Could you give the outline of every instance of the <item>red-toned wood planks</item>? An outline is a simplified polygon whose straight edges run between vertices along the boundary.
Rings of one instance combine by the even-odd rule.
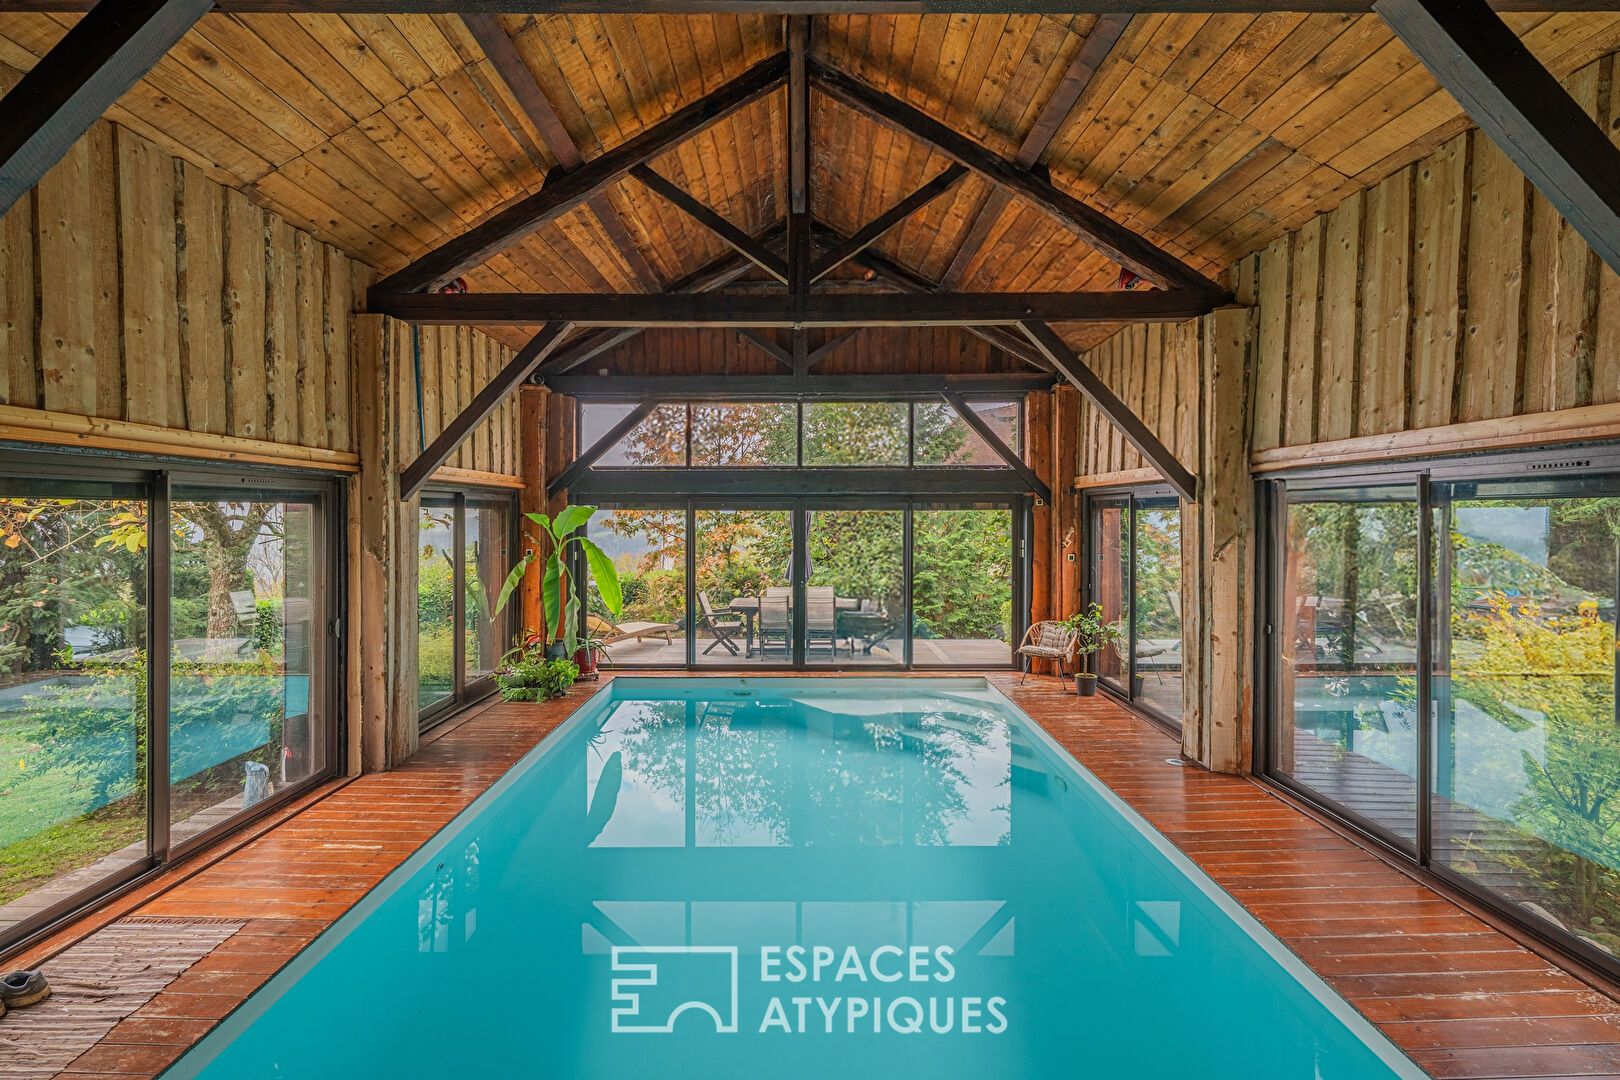
[[[1620,1002],[1570,975],[1362,847],[1291,807],[1252,780],[1165,764],[1179,749],[1168,736],[1104,698],[1079,699],[1046,679],[1020,688],[1015,678],[996,676],[993,680],[1088,768],[1160,830],[1416,1061],[1439,1078],[1620,1076]]]
[[[1090,770],[1172,840],[1421,1065],[1439,1078],[1620,1076],[1620,1002],[1568,974],[1359,845],[1292,807],[1252,780],[1166,764],[1178,748],[1166,734],[1105,698],[1081,699],[1044,677],[1021,686],[1013,675],[991,678]],[[155,1076],[585,701],[587,686],[580,693],[546,706],[492,705],[438,734],[395,772],[361,777],[143,904],[130,917],[243,919],[242,928],[194,964],[59,1075],[84,1080]]]

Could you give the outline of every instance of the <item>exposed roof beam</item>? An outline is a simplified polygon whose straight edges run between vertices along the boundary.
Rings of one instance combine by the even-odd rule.
[[[1100,252],[1162,288],[1204,293],[1226,299],[1227,291],[1179,259],[1042,178],[991,151],[932,116],[835,68],[817,64],[812,70],[821,89],[851,108],[928,144],[1017,195],[1033,201]]]
[[[554,497],[571,486],[598,460],[645,420],[658,405],[657,400],[646,400],[639,404],[587,449],[580,454],[559,474],[547,483],[547,497]]]
[[[954,163],[904,199],[864,226],[824,255],[811,271],[811,282],[817,281],[874,243],[893,227],[956,185],[970,171],[964,166]]]
[[[1130,23],[1130,14],[1109,13],[1099,16],[1052,94],[1048,99],[1013,158],[1015,164],[1029,170],[1040,161],[1066,118]],[[940,283],[942,289],[954,289],[987,239],[991,229],[1011,201],[1007,188],[995,186],[976,212]]]
[[[566,322],[548,322],[485,386],[477,391],[472,400],[439,434],[419,456],[400,472],[401,500],[407,500],[417,494],[432,475],[476,428],[488,418],[501,401],[519,387],[562,340],[571,328]]]
[[[787,269],[781,258],[723,216],[648,166],[644,164],[631,168],[630,176],[684,212],[717,236],[734,250],[781,282],[787,282]]]
[[[1196,478],[1164,445],[1156,435],[1067,344],[1051,326],[1042,321],[1027,321],[1021,324],[1024,332],[1047,356],[1058,370],[1142,455],[1185,501],[1197,502]]]
[[[812,398],[835,400],[873,400],[891,398],[936,402],[946,390],[965,398],[1006,397],[1048,389],[1056,382],[1054,375],[1032,373],[963,375],[880,373],[852,375],[764,376],[708,375],[684,376],[648,375],[591,375],[563,376],[546,380],[548,386],[556,392],[586,400],[615,401],[659,400],[663,402],[745,400],[800,400]]]
[[[79,21],[0,101],[5,121],[0,126],[0,216],[5,213],[40,180],[120,97],[137,82],[213,6],[210,0],[104,0]]]
[[[909,293],[928,293],[937,291],[935,284],[883,255],[869,250],[857,256],[856,261],[870,270],[879,278],[896,288]],[[966,329],[995,347],[1043,371],[1053,371],[1050,361],[1020,334],[997,326],[973,326]]]
[[[1611,268],[1620,271],[1620,149],[1483,0],[1378,0],[1373,7],[1449,93]]]
[[[743,327],[737,330],[739,336],[764,352],[790,371],[795,371],[795,358],[792,351],[784,348],[771,338],[752,328]]]
[[[813,251],[810,209],[810,120],[809,75],[810,15],[789,14],[786,18],[785,31],[789,62],[787,86],[787,148],[789,198],[787,232],[788,288],[793,297],[802,299],[810,293]],[[790,365],[795,375],[807,375],[809,366],[808,334],[803,327],[796,327],[791,336]]]
[[[1179,13],[1258,13],[1277,12],[1366,14],[1373,10],[1373,0],[1013,0],[832,0],[781,0],[768,6],[772,11],[832,15],[866,14],[975,13],[1004,14],[1011,10],[1026,14]],[[761,6],[756,0],[552,0],[541,5],[540,0],[460,0],[453,6],[460,11],[525,14],[542,9],[547,13],[661,14],[758,13]],[[216,10],[233,13],[446,14],[447,0],[216,0]],[[1495,11],[1620,11],[1620,0],[1491,0]],[[0,0],[0,12],[83,12],[93,7],[93,0]]]
[[[855,327],[841,331],[807,354],[806,361],[806,368],[812,368],[839,349],[850,340],[862,332],[863,328]]]
[[[1128,322],[1183,321],[1205,314],[1221,301],[1209,294],[1180,290],[1147,291],[919,294],[817,293],[804,297],[740,294],[693,294],[371,293],[367,310],[421,325],[536,325],[547,321],[589,326],[697,327],[924,326],[1014,324],[1032,320],[1043,322]]]
[[[1015,453],[958,392],[947,389],[941,392],[943,398],[969,427],[973,429],[993,452],[997,454],[1025,483],[1031,491],[1047,504],[1053,502],[1050,487]]]
[[[465,24],[540,135],[548,150],[564,170],[574,170],[585,162],[582,154],[511,38],[493,14],[468,13],[462,16]],[[604,190],[587,198],[587,205],[598,220],[609,240],[624,258],[632,273],[646,289],[661,289],[661,280],[636,243]]]
[[[478,265],[542,225],[566,213],[629,172],[635,166],[683,142],[722,119],[755,102],[776,88],[786,76],[786,54],[775,54],[703,98],[684,107],[616,147],[547,183],[542,189],[495,214],[481,224],[449,240],[372,286],[372,293],[421,292],[435,290],[467,270]]]

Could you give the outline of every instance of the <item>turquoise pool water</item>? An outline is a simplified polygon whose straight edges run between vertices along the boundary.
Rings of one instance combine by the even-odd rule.
[[[493,1077],[863,1078],[904,1072],[921,1077],[1086,1077],[1338,1080],[1424,1075],[1213,884],[982,679],[646,679],[618,678],[164,1075],[202,1078]]]

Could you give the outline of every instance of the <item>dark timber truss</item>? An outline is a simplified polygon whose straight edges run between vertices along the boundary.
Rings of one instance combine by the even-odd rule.
[[[1620,0],[1019,0],[788,0],[769,9],[786,13],[786,49],[622,143],[587,160],[493,14],[544,11],[652,12],[757,11],[765,6],[736,0],[461,0],[100,0],[0,0],[0,11],[90,11],[4,98],[5,125],[0,125],[0,215],[28,190],[206,12],[460,13],[558,164],[541,188],[377,282],[368,293],[369,310],[420,322],[545,326],[401,476],[408,497],[507,393],[529,377],[560,377],[648,326],[732,326],[799,380],[858,326],[959,324],[1017,358],[1073,382],[1187,498],[1194,498],[1196,481],[1064,343],[1051,322],[1183,320],[1231,301],[1229,293],[1195,269],[1053,184],[1040,159],[1132,15],[1159,12],[1377,12],[1609,265],[1620,271],[1620,152],[1494,12],[1502,10],[1620,10]],[[935,11],[1097,13],[1101,16],[1012,159],[1004,158],[919,109],[807,54],[811,14]],[[955,162],[850,236],[831,235],[810,218],[810,95],[812,88],[935,149]],[[752,237],[653,170],[649,161],[786,85],[789,201],[784,222]],[[1091,246],[1158,289],[1131,293],[956,293],[997,218],[1014,198],[1032,203]],[[594,215],[646,292],[620,295],[442,294],[439,289],[541,226],[581,206]],[[666,199],[726,241],[734,255],[666,284],[635,246],[607,191],[628,175]],[[879,237],[957,184],[970,171],[991,183],[941,281],[930,281],[872,249]],[[817,291],[844,264],[858,265],[893,292]],[[772,296],[722,291],[758,266],[783,290]],[[813,353],[808,346],[809,326],[852,327]],[[756,331],[770,325],[792,330],[791,348]]]

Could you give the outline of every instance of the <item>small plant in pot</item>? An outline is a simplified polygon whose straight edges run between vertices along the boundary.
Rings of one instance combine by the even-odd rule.
[[[1125,637],[1118,624],[1103,622],[1101,605],[1093,602],[1087,610],[1072,615],[1062,623],[1073,636],[1076,692],[1081,696],[1095,695],[1098,676],[1089,670],[1092,656],[1105,647],[1118,647]]]
[[[579,676],[579,669],[571,660],[546,658],[544,647],[525,648],[520,646],[504,656],[496,677],[502,699],[511,702],[540,702],[563,696]]]
[[[582,641],[572,658],[579,670],[581,678],[596,679],[599,674],[599,663],[608,663],[610,659],[605,650],[605,643],[600,637],[591,636]]]
[[[567,506],[553,518],[536,512],[524,515],[543,530],[550,541],[548,553],[543,557],[531,550],[518,561],[504,583],[494,610],[502,612],[531,566],[542,564],[541,605],[544,629],[530,632],[524,643],[507,655],[519,657],[510,666],[503,657],[503,671],[510,667],[515,678],[521,666],[524,679],[537,675],[532,666],[537,659],[552,665],[549,686],[557,683],[566,669],[567,677],[556,697],[570,687],[587,663],[590,673],[595,673],[596,652],[603,647],[600,639],[579,639],[582,584],[572,580],[567,561],[568,545],[577,545],[583,553],[603,604],[615,619],[622,615],[622,591],[613,560],[597,545],[580,533],[583,527],[596,512],[596,507]],[[506,700],[542,700],[546,697],[510,697]],[[508,687],[497,678],[504,698]],[[536,684],[523,682],[524,690]]]

